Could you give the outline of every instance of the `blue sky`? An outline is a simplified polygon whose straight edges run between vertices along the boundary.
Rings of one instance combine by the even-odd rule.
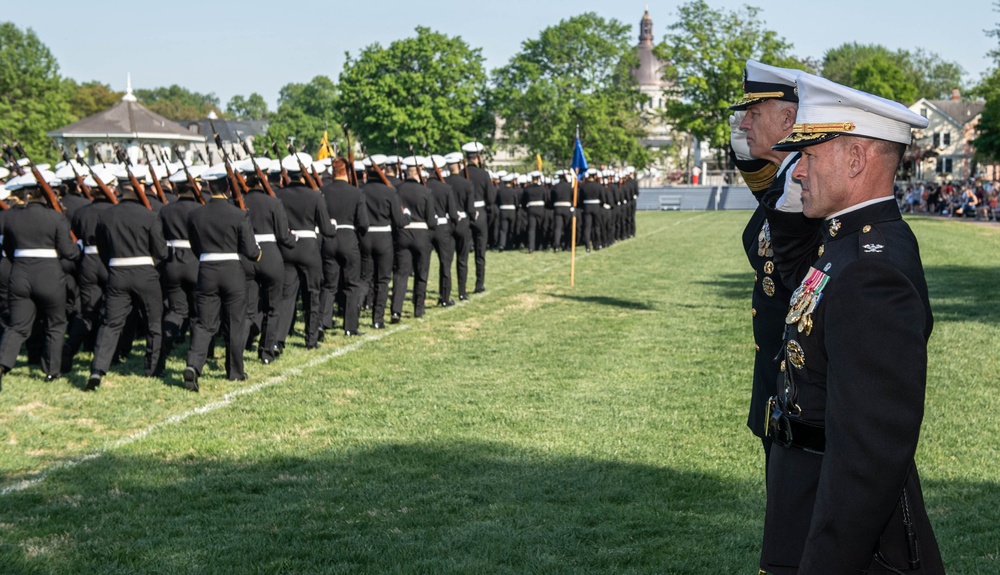
[[[3,16],[22,28],[31,27],[58,59],[62,75],[81,81],[97,80],[122,91],[129,72],[137,89],[177,84],[198,92],[217,94],[223,107],[230,97],[258,92],[274,107],[281,86],[291,82],[306,82],[321,73],[337,80],[348,51],[355,56],[362,47],[377,42],[383,45],[413,35],[415,26],[425,26],[451,36],[459,35],[473,47],[481,48],[489,70],[504,65],[526,39],[535,38],[542,29],[571,16],[590,11],[633,25],[636,37],[646,2],[575,0],[568,2],[509,0],[344,1],[317,3],[247,0],[236,2],[181,0],[135,3],[57,0],[22,4]],[[976,81],[991,65],[985,53],[998,44],[983,31],[997,26],[1000,19],[993,0],[840,0],[832,3],[807,0],[706,0],[711,7],[733,9],[748,4],[759,7],[764,23],[794,45],[793,54],[820,59],[826,50],[846,42],[879,43],[893,49],[924,48],[964,67],[967,80]],[[660,41],[676,17],[677,2],[649,1],[656,39]]]

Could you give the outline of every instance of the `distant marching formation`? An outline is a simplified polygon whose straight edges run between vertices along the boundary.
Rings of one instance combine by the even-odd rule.
[[[335,310],[347,337],[358,336],[361,312],[371,312],[371,328],[384,330],[387,300],[392,324],[401,322],[411,274],[413,318],[424,316],[431,250],[439,255],[438,307],[453,306],[451,267],[456,266],[458,300],[467,300],[468,256],[474,252],[475,278],[473,293],[485,292],[486,250],[568,250],[578,205],[583,216],[576,240],[588,251],[634,236],[637,189],[633,167],[619,171],[589,169],[581,182],[570,169],[557,172],[555,182],[536,171],[523,175],[482,169],[481,143],[473,142],[446,156],[370,156],[362,161],[337,157],[315,162],[307,153],[293,153],[279,160],[252,156],[211,166],[130,161],[123,148],[115,151],[120,163],[91,165],[67,156],[49,172],[48,165],[34,166],[19,145],[3,146],[7,168],[0,168],[0,231],[4,257],[0,261],[0,379],[13,368],[25,343],[30,363],[38,362],[48,381],[72,371],[74,358],[83,347],[94,349],[86,391],[96,390],[110,369],[129,355],[135,337],[145,334],[145,376],[164,377],[166,357],[190,333],[183,387],[194,392],[218,334],[224,338],[226,375],[229,380],[246,380],[243,352],[256,349],[259,360],[268,365],[281,357],[299,309],[304,319],[304,346],[313,350],[334,327]]]

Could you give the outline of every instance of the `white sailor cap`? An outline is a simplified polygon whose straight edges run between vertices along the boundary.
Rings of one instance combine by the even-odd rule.
[[[10,195],[10,191],[6,188],[4,184],[0,183],[0,201],[6,200]],[[5,176],[0,176],[0,178],[7,177]],[[9,176],[9,171],[8,174]]]
[[[586,170],[586,175],[589,176],[595,176],[599,174],[599,171],[595,168],[590,168]]]
[[[5,187],[10,191],[15,191],[23,188],[34,187],[39,185],[32,171],[27,171],[24,175],[15,177],[5,183]],[[40,169],[38,170],[44,181],[51,185],[61,184],[61,182],[52,171]]]
[[[535,170],[528,173],[527,176],[528,177],[532,179],[537,179],[542,177],[542,172],[537,170]]]
[[[475,154],[480,153],[485,150],[485,146],[477,141],[473,141],[465,144],[461,146],[462,151],[463,151],[467,154]]]
[[[625,168],[626,173],[630,174],[634,174],[636,170],[637,169],[633,166],[629,165]]]
[[[502,182],[509,182],[513,181],[517,178],[516,174],[506,174],[500,178]]]
[[[402,164],[407,167],[415,167],[423,165],[423,158],[416,156],[408,156],[401,159]]]
[[[10,171],[6,168],[0,166],[0,179],[3,179],[10,175]]]
[[[442,155],[433,154],[425,158],[425,162],[424,167],[428,169],[440,168],[445,167],[445,159]]]
[[[495,173],[496,178],[501,179],[509,173],[505,170],[501,170]]]
[[[824,142],[842,135],[858,136],[884,140],[910,145],[912,139],[911,129],[928,127],[928,120],[899,103],[835,83],[820,77],[804,74],[799,79],[798,89],[800,101],[795,123],[791,134],[772,147],[776,150],[794,150]]]
[[[281,165],[287,172],[302,172],[302,166],[309,167],[313,161],[312,157],[308,154],[303,152],[299,152],[294,155],[285,156],[281,161]]]
[[[363,160],[365,166],[372,166],[373,164],[383,166],[387,164],[389,159],[388,156],[381,154],[373,154]],[[393,163],[397,163],[394,160]]]
[[[459,152],[453,152],[445,155],[444,157],[446,164],[457,164],[462,162],[463,158],[462,154]]]
[[[84,184],[89,187],[99,187],[99,183],[95,180],[94,175],[103,183],[108,186],[114,187],[118,184],[116,176],[114,174],[113,170],[100,166],[96,166],[92,168],[93,174],[88,173],[87,177],[84,180]]]
[[[800,70],[782,68],[768,65],[752,60],[747,60],[743,78],[743,96],[739,101],[729,107],[732,110],[745,110],[752,105],[770,99],[774,99],[792,102],[798,102],[799,98],[795,89],[798,76],[804,73]]]
[[[365,170],[365,166],[366,166],[365,162],[358,160],[357,159],[354,163],[354,170],[357,172],[362,172]]]
[[[129,176],[129,170],[138,182],[148,184],[152,184],[152,179],[149,173],[148,167],[144,165],[134,165],[128,168],[123,164],[117,164],[114,170],[114,175],[119,181],[130,183]]]
[[[40,163],[42,164],[37,164],[35,167],[40,170],[47,170],[52,171],[51,166],[50,164],[46,163]]]
[[[88,173],[87,167],[73,160],[69,162],[61,162],[56,165],[55,176],[61,180],[70,180],[75,179],[77,175],[84,176]]]
[[[228,174],[225,163],[218,163],[207,168],[201,175],[202,180],[207,182],[216,181],[228,177]]]
[[[314,161],[311,166],[314,171],[319,174],[323,174],[325,172],[329,170],[329,164],[326,164],[321,161]]]
[[[517,178],[517,182],[519,185],[523,185],[527,183],[528,183],[528,177],[525,175],[519,175]]]
[[[202,164],[189,166],[188,171],[195,180],[200,177],[209,167]],[[181,169],[173,174],[168,179],[170,182],[177,183],[187,182],[187,175],[182,166]],[[261,169],[265,169],[263,165]]]
[[[271,163],[271,159],[266,157],[256,157],[252,159],[248,157],[240,161],[235,163],[233,167],[235,170],[243,173],[254,174],[255,172],[254,161],[263,173],[268,173]]]

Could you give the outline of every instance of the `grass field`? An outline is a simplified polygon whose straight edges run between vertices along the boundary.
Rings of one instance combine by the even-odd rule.
[[[639,237],[578,258],[575,288],[570,288],[568,254],[489,253],[487,292],[455,308],[431,309],[426,316],[353,341],[330,336],[317,352],[293,346],[271,367],[248,360],[249,382],[224,381],[221,359],[209,363],[198,395],[180,388],[181,356],[175,351],[168,383],[142,377],[138,351],[91,395],[80,391],[87,374],[82,366],[69,380],[45,383],[37,369],[21,365],[4,378],[0,411],[0,573],[151,573],[651,573],[704,574],[755,573],[764,503],[762,450],[745,425],[753,350],[749,306],[752,277],[739,243],[747,212],[639,213]],[[1000,573],[1000,452],[1000,300],[1000,229],[938,219],[909,219],[921,246],[935,317],[925,418],[918,459],[929,509],[950,574]]]

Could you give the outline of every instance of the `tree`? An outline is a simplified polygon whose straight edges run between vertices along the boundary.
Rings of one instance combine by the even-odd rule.
[[[245,98],[241,95],[237,95],[232,97],[227,104],[226,109],[226,114],[237,119],[244,120],[262,120],[267,119],[269,113],[265,99],[259,94],[255,92]]]
[[[631,27],[613,19],[606,20],[589,11],[542,30],[538,38],[526,40],[508,64],[493,73],[495,107],[504,122],[503,130],[510,142],[563,167],[571,161],[577,125],[591,165],[633,163],[643,168],[648,162],[648,153],[638,141],[644,135],[640,107],[645,100],[629,70],[638,67],[638,60],[631,43]]]
[[[341,117],[338,111],[339,96],[337,87],[328,76],[318,75],[306,84],[291,83],[284,86],[279,93],[278,108],[268,127],[267,134],[278,142],[283,154],[286,150],[286,144],[290,136],[294,138],[295,147],[300,148],[305,145],[308,152],[312,154],[316,152],[324,131],[329,132],[331,142],[341,140],[342,132],[340,127]]]
[[[973,93],[985,99],[985,105],[976,128],[977,133],[974,142],[976,159],[987,162],[1000,162],[1000,23],[995,29],[985,31],[987,35],[998,40],[998,46],[989,52],[990,56],[994,58],[995,67],[984,77],[982,82]],[[1000,1],[994,1],[994,11],[1000,12]]]
[[[221,115],[218,98],[214,93],[204,94],[191,91],[175,84],[168,87],[160,87],[152,89],[143,89],[135,90],[134,94],[139,101],[152,111],[174,121],[194,120],[204,118],[211,112]]]
[[[480,48],[473,49],[459,37],[450,37],[423,27],[416,27],[416,36],[392,42],[386,49],[376,43],[362,49],[356,58],[348,54],[340,78],[341,99],[340,104],[345,122],[371,152],[404,153],[409,145],[421,152],[424,142],[433,151],[453,150],[462,142],[473,138],[484,139],[486,127],[492,116],[484,112],[486,101],[486,75]]]
[[[45,133],[70,123],[72,118],[58,64],[49,50],[29,27],[23,32],[11,22],[2,22],[0,26],[0,130],[5,136],[9,133],[24,146],[25,150],[36,162],[53,160],[56,156]]]
[[[870,44],[845,43],[826,52],[823,59],[822,73],[827,79],[909,105],[919,98],[940,99],[949,96],[953,88],[961,88],[963,84],[961,78],[963,71],[958,64],[944,61],[935,53],[928,52],[921,48],[912,53],[905,50],[892,51],[882,45]]]
[[[742,77],[746,60],[751,59],[781,67],[806,69],[805,63],[789,54],[792,45],[774,31],[765,29],[759,16],[760,9],[750,6],[731,12],[721,9],[712,9],[702,0],[695,0],[678,7],[679,16],[657,49],[659,56],[670,63],[665,76],[676,86],[668,95],[665,112],[666,119],[680,130],[708,143],[715,150],[718,163],[723,163],[730,136],[728,119],[732,112],[727,108],[742,95]]]
[[[81,119],[106,110],[110,108],[120,101],[124,93],[113,91],[109,85],[94,81],[77,84],[73,79],[65,79],[65,86],[69,103],[70,113],[75,120]]]

